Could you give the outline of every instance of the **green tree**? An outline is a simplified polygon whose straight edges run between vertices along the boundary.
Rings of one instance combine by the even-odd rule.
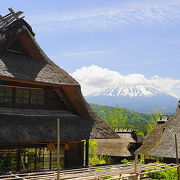
[[[124,109],[119,107],[119,105],[116,105],[116,108],[114,110],[109,116],[108,121],[107,119],[108,124],[115,128],[121,127],[119,128],[124,128],[126,127],[126,123],[128,118],[126,114],[125,113]]]
[[[91,139],[89,142],[89,153],[90,151],[89,156],[89,165],[92,165],[105,164],[111,161],[111,159],[109,157],[105,156],[98,156],[97,153],[97,147],[98,145],[96,140],[95,139]]]
[[[107,106],[102,106],[95,104],[91,104],[91,106],[96,113],[106,122],[112,127],[118,128],[116,127],[130,128],[134,129],[138,135],[141,135],[146,136],[148,132],[150,132],[156,125],[156,121],[159,117],[161,113],[161,112],[157,110],[155,113],[149,113],[147,114],[136,112],[126,108],[120,108],[118,105],[118,109],[116,106],[116,108]],[[121,111],[122,109],[123,113],[121,113],[121,115],[124,114],[127,119],[126,120],[125,125],[122,124],[124,124],[123,122],[119,124],[119,123],[117,120],[116,111]]]
[[[158,109],[156,112],[151,115],[151,120],[147,123],[146,128],[146,133],[144,134],[147,134],[153,130],[156,126],[157,124],[157,120],[160,116],[162,114]]]
[[[154,129],[157,124],[156,121],[157,120],[152,118],[147,124],[146,129],[146,133],[144,134],[147,134]]]

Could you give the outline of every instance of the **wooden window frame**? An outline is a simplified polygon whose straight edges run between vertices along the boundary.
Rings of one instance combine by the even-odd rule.
[[[11,99],[12,97],[11,102],[6,102],[5,98],[6,100],[7,97],[10,98],[7,96],[6,95],[6,90],[4,89],[9,88],[5,86],[1,88],[3,88],[3,99],[2,97],[3,101],[4,102],[0,102],[1,103],[10,104],[8,103],[13,103],[13,94],[14,96],[13,92],[13,88],[12,90],[12,94]]]
[[[0,87],[3,87],[4,88],[4,92],[2,93],[4,93],[3,98],[4,98],[4,102],[0,102],[1,105],[12,105],[23,106],[21,105],[25,106],[28,106],[43,107],[46,105],[46,95],[44,90],[42,89],[44,88],[34,88],[26,87],[12,86],[4,85],[0,85]],[[17,89],[24,89],[29,91],[28,103],[23,103],[23,99],[22,98],[22,103],[17,103]],[[7,102],[6,104],[5,100],[5,88],[12,88],[12,100],[11,102]],[[36,97],[37,95],[36,99],[37,97],[37,102],[36,104],[32,104],[31,99],[32,90],[36,90],[37,92]],[[41,99],[43,99],[43,103],[41,104],[39,103],[38,98],[38,92],[41,91],[43,92],[43,96],[42,94],[43,98]]]

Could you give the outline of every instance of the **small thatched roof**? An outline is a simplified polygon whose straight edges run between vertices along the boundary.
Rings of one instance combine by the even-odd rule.
[[[164,124],[158,124],[155,129],[150,132],[145,139],[142,146],[136,151],[137,154],[141,154],[155,156],[170,158],[176,158],[175,138],[175,133],[177,136],[178,148],[179,146],[180,147],[180,108],[178,107],[176,112],[175,116],[174,116]],[[180,148],[177,150],[180,155]]]
[[[119,138],[113,139],[97,139],[97,154],[100,155],[116,156],[123,157],[128,157],[132,156],[132,154],[129,149],[131,143],[136,143],[136,142],[133,138],[131,133],[118,133]]]

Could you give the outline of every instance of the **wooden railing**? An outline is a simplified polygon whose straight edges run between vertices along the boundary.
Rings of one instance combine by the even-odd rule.
[[[81,168],[77,169],[61,170],[60,175],[60,179],[67,180],[73,179],[76,180],[99,180],[104,178],[105,177],[112,177],[108,179],[115,180],[127,180],[132,178],[133,177],[136,179],[145,179],[149,173],[163,171],[179,167],[175,164],[139,164],[137,173],[134,173],[134,165],[135,164],[132,163],[128,164],[109,165],[105,166],[93,167]],[[44,171],[42,172],[23,173],[21,174],[12,174],[0,176],[0,179],[7,180],[28,180],[26,179],[33,180],[55,180],[57,177],[57,171]]]

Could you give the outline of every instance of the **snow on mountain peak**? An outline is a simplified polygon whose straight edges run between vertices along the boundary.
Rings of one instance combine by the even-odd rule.
[[[132,97],[137,96],[152,96],[157,94],[161,92],[151,87],[137,86],[129,87],[117,86],[113,86],[115,87],[108,88],[95,93],[88,95],[91,96],[98,96],[102,95],[107,96],[128,96]]]

